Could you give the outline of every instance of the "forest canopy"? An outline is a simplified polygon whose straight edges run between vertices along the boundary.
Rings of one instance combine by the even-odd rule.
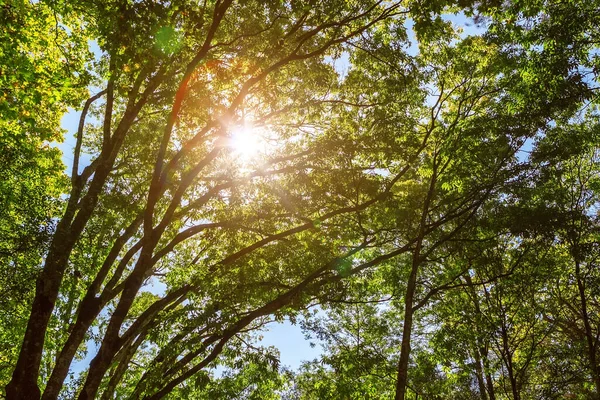
[[[9,0],[0,3],[0,395],[9,400],[100,399],[397,399],[600,399],[600,113],[597,94],[600,65],[600,2],[596,0],[549,1],[353,0]],[[321,356],[294,369],[281,365],[278,348],[261,344],[261,335],[272,321],[295,323],[322,348]],[[66,112],[79,118],[73,136],[60,126]],[[72,143],[72,153],[58,150],[61,141]]]

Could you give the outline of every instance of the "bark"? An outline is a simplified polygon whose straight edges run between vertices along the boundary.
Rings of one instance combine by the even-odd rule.
[[[596,391],[595,399],[600,399],[600,368],[597,361],[597,351],[596,340],[593,333],[588,312],[587,298],[585,292],[585,285],[581,276],[581,266],[579,261],[575,261],[576,270],[576,274],[578,290],[580,299],[581,315],[584,324],[589,364]]]
[[[490,400],[495,400],[495,395],[492,376],[489,373],[489,361],[486,347],[482,343],[481,337],[476,337],[476,347],[474,350],[476,366],[480,371],[477,371],[478,384],[482,400],[486,400],[488,395],[489,395]],[[477,316],[481,316],[481,310],[477,295],[471,276],[467,273],[465,275],[465,279],[469,293],[472,299],[475,311]],[[485,374],[485,382],[483,382],[483,377]]]
[[[421,263],[421,251],[426,231],[427,217],[432,199],[435,191],[437,175],[437,168],[435,158],[434,159],[434,168],[427,194],[424,201],[415,248],[413,252],[411,270],[407,284],[405,299],[405,308],[403,332],[400,357],[398,365],[395,400],[404,400],[408,381],[408,368],[410,353],[410,344],[412,329],[414,309],[413,306],[416,287],[416,283],[419,267]]]
[[[85,124],[86,117],[89,109],[92,103],[107,93],[107,90],[103,90],[91,97],[85,103],[81,113],[77,132],[76,137],[76,143],[74,151],[73,163],[72,167],[71,178],[72,186],[74,187],[78,186],[78,179],[80,179],[79,172],[79,162],[81,149],[83,138],[83,132]]]
[[[141,222],[141,218],[138,217],[115,242],[111,250],[99,272],[87,291],[78,308],[76,321],[70,333],[57,358],[55,365],[42,396],[42,400],[51,400],[57,398],[67,375],[72,361],[80,344],[82,343],[89,328],[104,306],[109,300],[108,296],[103,296],[97,297],[96,293],[122,248],[128,239],[135,233]]]
[[[137,338],[122,349],[122,355],[117,357],[118,364],[117,365],[112,372],[107,386],[102,395],[101,400],[110,400],[114,398],[114,393],[116,390],[118,384],[121,380],[127,370],[128,366],[136,351],[145,339],[146,334],[145,329]]]
[[[413,299],[416,287],[416,281],[419,264],[418,257],[413,256],[413,262],[411,272],[408,283],[405,300],[405,313],[400,357],[398,367],[396,390],[395,400],[404,400],[405,398],[408,378],[408,368],[410,352],[410,344],[413,319]],[[415,255],[419,252],[415,249]]]
[[[503,320],[501,328],[502,339],[503,349],[503,357],[507,370],[513,396],[513,400],[521,400],[520,394],[519,385],[516,378],[513,366],[512,354],[510,349],[509,344],[508,332],[506,328],[505,322]]]
[[[474,356],[475,366],[475,373],[478,385],[478,389],[480,394],[481,400],[487,400],[487,395],[485,383],[483,374],[483,370],[482,361],[479,352],[477,348],[473,348],[472,352]]]
[[[518,383],[515,376],[514,377],[514,372],[512,366],[508,368],[509,379],[511,384],[511,388],[513,396],[513,400],[519,400],[521,399],[519,390]]]
[[[68,220],[62,219],[58,226],[43,270],[36,282],[36,292],[18,360],[10,382],[6,387],[6,400],[36,400],[40,398],[40,390],[37,384],[37,379],[41,361],[45,337],[46,329],[56,301],[68,258],[75,242],[75,235],[69,231]]]
[[[23,341],[15,369],[11,380],[6,387],[7,400],[22,400],[39,399],[41,394],[37,382],[48,323],[56,302],[68,260],[75,245],[97,205],[99,196],[110,173],[116,157],[116,151],[121,145],[126,133],[145,102],[149,93],[145,93],[133,109],[127,110],[115,131],[114,135],[109,148],[104,148],[99,157],[98,164],[88,190],[79,203],[77,194],[81,188],[77,187],[73,188],[67,208],[57,227],[42,271],[36,283],[36,291]],[[149,86],[149,89],[153,90],[153,86]]]
[[[97,354],[90,364],[89,371],[78,400],[90,400],[95,399],[100,384],[114,357],[123,345],[123,341],[119,334],[122,324],[126,317],[145,278],[145,271],[143,267],[149,263],[152,257],[151,250],[143,250],[139,260],[132,274],[127,278],[125,286],[117,306],[111,318],[102,342]],[[154,242],[149,246],[153,248]]]
[[[494,387],[493,382],[493,380],[490,374],[488,373],[486,373],[486,384],[488,393],[490,400],[496,400]]]

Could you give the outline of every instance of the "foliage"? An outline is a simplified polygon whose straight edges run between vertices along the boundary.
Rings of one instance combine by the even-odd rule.
[[[68,183],[63,173],[60,151],[48,143],[62,140],[62,131],[59,124],[61,116],[68,106],[77,106],[84,95],[87,82],[84,66],[88,58],[87,45],[78,25],[77,17],[67,13],[57,4],[52,5],[44,2],[11,1],[0,5],[0,22],[3,27],[0,37],[0,149],[0,271],[0,323],[3,328],[0,332],[0,380],[3,387],[8,381],[25,327],[39,266],[54,229],[54,219],[60,215],[60,196],[66,192]]]
[[[102,398],[357,399],[454,398],[459,399],[592,398],[600,393],[598,278],[598,115],[595,103],[598,33],[594,1],[555,2],[387,1],[102,1],[2,3],[0,14],[6,28],[0,43],[1,123],[0,181],[1,381],[8,399]],[[259,333],[270,322],[302,318],[304,331],[323,344],[323,355],[294,372],[280,366],[277,349],[260,347]],[[53,142],[63,140],[59,121],[68,106],[81,113],[68,180]],[[480,26],[479,34],[467,36],[457,24],[468,20]]]

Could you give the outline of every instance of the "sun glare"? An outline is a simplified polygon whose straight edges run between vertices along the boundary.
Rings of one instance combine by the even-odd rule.
[[[246,160],[256,157],[265,151],[266,144],[258,128],[246,124],[240,126],[234,127],[231,132],[230,145],[234,154],[239,157]]]

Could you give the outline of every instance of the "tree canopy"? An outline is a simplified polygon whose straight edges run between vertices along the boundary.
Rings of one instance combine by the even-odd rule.
[[[597,0],[551,1],[282,0],[252,1],[12,0],[0,6],[0,164],[0,394],[7,399],[448,399],[600,399],[600,240],[600,127],[598,98],[600,4]],[[271,321],[291,320],[322,347],[322,355],[294,370],[281,365],[277,348],[261,346],[260,335]],[[71,154],[61,154],[55,144],[66,139],[59,121],[68,110],[79,117]]]

